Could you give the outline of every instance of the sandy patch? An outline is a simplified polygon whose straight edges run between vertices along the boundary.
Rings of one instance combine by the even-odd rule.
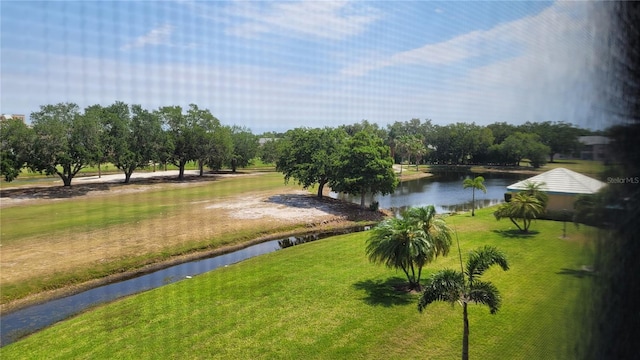
[[[227,214],[229,218],[244,220],[252,219],[271,218],[281,221],[292,221],[296,222],[305,221],[316,222],[323,217],[336,215],[336,211],[328,204],[316,201],[305,191],[297,191],[290,194],[281,194],[263,197],[249,196],[238,197],[226,202],[206,206],[205,209],[209,210],[214,209],[222,209],[229,212]]]

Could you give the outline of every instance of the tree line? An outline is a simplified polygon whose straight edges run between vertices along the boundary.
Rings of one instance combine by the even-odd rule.
[[[468,123],[437,125],[428,120],[413,119],[402,122],[398,121],[383,127],[365,120],[358,123],[323,129],[299,128],[282,133],[265,133],[261,136],[271,140],[260,146],[258,136],[242,126],[224,126],[210,111],[191,104],[186,110],[179,106],[166,106],[150,111],[139,105],[129,105],[118,101],[109,106],[93,105],[81,111],[76,104],[68,103],[41,106],[39,111],[31,113],[31,127],[16,119],[1,122],[0,172],[8,182],[15,179],[23,168],[49,175],[58,175],[67,187],[78,172],[86,166],[111,163],[123,172],[127,183],[135,170],[154,164],[173,164],[179,168],[179,178],[183,180],[185,164],[197,161],[202,176],[204,166],[216,171],[226,166],[234,170],[247,166],[256,155],[266,163],[275,163],[288,182],[292,177],[306,188],[317,184],[319,197],[327,183],[334,190],[360,194],[389,190],[393,183],[389,171],[387,152],[392,163],[465,165],[480,164],[516,166],[526,157],[534,168],[554,159],[555,153],[576,154],[580,149],[579,136],[594,134],[565,122],[526,123],[518,126],[500,122],[484,126]],[[349,162],[358,162],[369,169],[357,169]],[[375,184],[361,185],[366,179],[377,179]]]
[[[365,121],[349,125],[343,125],[339,128],[351,135],[361,131],[367,131],[381,138],[388,147],[395,163],[463,165],[476,164],[508,166],[518,166],[523,159],[528,159],[531,166],[537,168],[554,161],[554,155],[559,154],[577,156],[582,146],[579,140],[580,136],[604,134],[580,128],[565,122],[530,122],[517,126],[502,122],[498,122],[485,126],[481,126],[474,123],[455,123],[442,126],[433,123],[429,120],[412,119],[404,122],[397,121],[383,128],[376,124]],[[267,143],[266,162],[275,162],[277,157],[277,148],[275,143]],[[275,139],[286,139],[288,133],[265,133],[263,137]]]
[[[6,181],[13,181],[25,167],[32,171],[60,177],[65,186],[70,186],[73,179],[83,167],[111,163],[125,174],[125,183],[129,182],[132,173],[137,169],[157,164],[163,165],[172,164],[179,168],[179,179],[183,180],[186,163],[198,162],[201,176],[205,166],[215,170],[227,165],[235,172],[237,168],[247,166],[256,155],[259,144],[258,137],[247,128],[238,126],[224,126],[210,111],[191,104],[186,110],[179,106],[166,106],[150,111],[139,105],[130,105],[118,101],[109,106],[93,105],[82,110],[75,103],[61,103],[41,106],[39,111],[31,113],[31,127],[18,120],[3,120],[0,125],[0,170]]]

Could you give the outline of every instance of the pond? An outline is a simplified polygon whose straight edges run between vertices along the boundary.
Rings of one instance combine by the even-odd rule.
[[[394,193],[389,195],[369,197],[365,200],[367,207],[373,201],[378,201],[381,209],[390,209],[397,213],[403,209],[410,207],[431,205],[435,206],[437,213],[447,213],[463,211],[470,211],[472,207],[472,189],[463,189],[462,183],[465,178],[478,176],[477,174],[462,172],[443,172],[430,177],[407,181],[400,183]],[[504,202],[504,195],[507,186],[527,177],[527,175],[511,174],[488,173],[482,175],[485,179],[486,194],[479,190],[475,190],[476,209],[495,205]],[[331,197],[350,201],[360,204],[360,197],[341,194],[331,193]]]

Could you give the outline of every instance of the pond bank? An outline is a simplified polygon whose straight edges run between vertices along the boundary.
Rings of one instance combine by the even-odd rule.
[[[206,249],[196,249],[188,253],[174,256],[169,259],[145,265],[139,268],[76,284],[38,293],[4,304],[0,304],[0,315],[4,316],[13,312],[32,306],[78,294],[88,290],[138,277],[177,265],[227,254],[244,249],[251,246],[283,238],[294,236],[301,236],[332,231],[348,231],[355,228],[376,225],[376,221],[365,221],[359,222],[338,220],[340,221],[330,221],[316,226],[296,229],[290,231],[278,232],[260,237],[238,244]]]

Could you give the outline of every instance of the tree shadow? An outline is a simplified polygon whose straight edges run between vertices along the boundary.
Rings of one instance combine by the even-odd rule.
[[[580,269],[573,269],[563,268],[558,272],[555,274],[566,275],[570,275],[579,278],[593,277],[597,274],[591,268],[584,266]]]
[[[367,280],[358,282],[353,284],[354,288],[358,290],[363,290],[368,294],[362,299],[368,304],[374,306],[382,306],[387,307],[410,304],[415,301],[411,293],[403,289],[406,284],[407,280],[399,277],[395,277],[384,280]]]
[[[533,237],[539,234],[539,231],[535,230],[530,230],[526,233],[516,229],[512,229],[508,230],[493,230],[491,231],[505,238],[509,238],[524,239]]]
[[[130,185],[151,185],[192,182],[205,182],[218,181],[220,177],[213,171],[202,176],[187,174],[180,181],[176,175],[169,176],[165,175],[161,175],[143,178],[131,178],[129,183],[124,183],[124,174],[118,173],[122,178],[100,180],[95,182],[87,182],[85,181],[99,179],[98,176],[75,177],[72,181],[71,186],[64,187],[61,181],[52,185],[25,186],[5,189],[0,189],[0,198],[29,199],[65,199],[85,196],[92,192],[96,192],[123,189]]]

